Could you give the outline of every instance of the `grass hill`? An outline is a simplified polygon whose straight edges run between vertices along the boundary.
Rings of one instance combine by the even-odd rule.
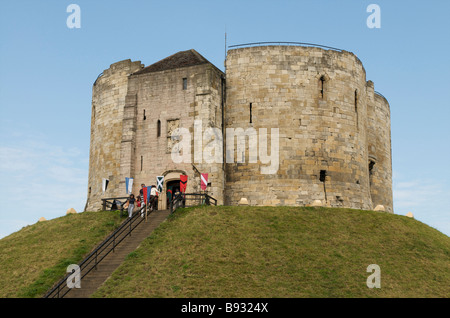
[[[378,212],[330,208],[268,207],[222,207],[192,208],[181,210],[164,223],[133,252],[96,293],[95,297],[314,297],[450,297],[450,238],[436,230],[416,220],[402,216]],[[371,264],[379,264],[381,272],[381,288],[369,289],[365,283],[370,274],[366,268]]]
[[[96,297],[347,297],[450,297],[450,238],[436,230],[416,220],[402,216],[378,212],[347,209],[284,207],[219,207],[183,208],[160,225],[125,261],[93,296]],[[122,221],[117,212],[85,212],[31,225],[0,240],[0,297],[41,297],[53,283],[63,276],[68,265],[77,262]],[[365,271],[370,264],[378,264],[381,270],[381,288],[369,289],[365,283],[371,273]]]
[[[110,233],[114,229],[122,222],[119,212],[85,212],[77,214],[71,214],[55,219],[38,223],[24,228],[0,240],[0,298],[13,297],[41,297],[58,280],[65,276],[68,265],[77,263]]]

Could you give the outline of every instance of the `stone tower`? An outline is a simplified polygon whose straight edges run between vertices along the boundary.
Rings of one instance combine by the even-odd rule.
[[[369,178],[373,207],[380,205],[384,206],[386,210],[392,212],[393,207],[392,184],[392,161],[391,138],[391,131],[390,108],[389,104],[386,98],[379,93],[374,91],[374,85],[372,81],[368,81],[366,86],[367,104],[367,135],[368,149],[369,171]]]
[[[389,104],[383,96],[375,91],[373,82],[366,80],[365,70],[360,60],[352,53],[340,50],[306,46],[268,45],[236,48],[228,51],[225,74],[194,50],[181,51],[145,68],[140,62],[122,61],[114,64],[98,78],[93,88],[90,161],[87,210],[100,210],[101,198],[125,196],[125,177],[134,177],[133,193],[137,194],[141,183],[148,185],[156,184],[156,176],[165,176],[164,188],[159,198],[159,208],[166,208],[168,190],[176,189],[181,175],[188,175],[187,192],[198,192],[200,188],[200,173],[209,173],[208,193],[217,199],[219,204],[234,205],[242,198],[246,198],[250,205],[274,205],[307,206],[318,200],[325,206],[371,209],[383,204],[385,211],[392,212],[392,176]],[[216,160],[208,161],[203,155],[210,145],[211,136],[204,132],[215,133],[212,139],[221,142],[222,150],[215,149]],[[180,162],[174,160],[172,151],[179,141],[190,141],[181,152],[189,158]],[[262,149],[276,161],[275,170],[262,156]],[[101,178],[110,178],[108,190],[103,194],[101,190]],[[234,137],[237,131],[244,132],[244,138]]]
[[[180,175],[188,175],[187,193],[200,192],[200,173],[209,173],[209,182],[208,193],[217,199],[219,204],[223,204],[224,179],[223,167],[221,163],[205,164],[203,160],[196,160],[194,153],[195,138],[199,137],[194,130],[194,120],[202,126],[197,128],[201,132],[212,127],[222,130],[222,106],[224,95],[224,74],[195,50],[189,50],[177,53],[132,74],[129,78],[126,98],[122,136],[121,162],[121,182],[125,182],[125,177],[132,176],[136,186],[134,192],[136,194],[141,183],[148,185],[156,184],[156,176],[164,176],[164,187],[160,197],[159,207],[165,209],[167,204],[166,195],[167,187],[173,185],[174,189],[179,186]],[[185,129],[189,131],[190,144],[193,149],[183,149],[190,152],[189,158],[180,162],[175,162],[172,156],[172,147],[179,141],[172,139],[172,135],[177,133],[177,129]],[[124,184],[121,188],[126,189]]]
[[[200,188],[200,173],[209,173],[208,193],[218,200],[218,204],[223,204],[224,182],[223,164],[219,162],[210,164],[195,158],[193,148],[189,159],[182,162],[174,162],[172,155],[172,147],[178,142],[171,137],[179,129],[187,129],[191,135],[191,144],[194,148],[194,121],[202,139],[202,133],[209,128],[215,128],[221,132],[225,84],[224,74],[195,50],[188,50],[172,55],[145,68],[140,62],[122,61],[114,64],[99,77],[93,87],[90,161],[87,210],[101,210],[101,198],[126,197],[125,177],[134,178],[132,193],[138,194],[142,183],[148,185],[156,185],[156,176],[165,177],[164,187],[159,198],[159,207],[163,209],[167,206],[166,193],[168,187],[179,188],[180,175],[188,175],[187,192],[198,192]],[[108,190],[103,194],[101,187],[103,177],[109,179]],[[206,145],[201,145],[201,152]]]
[[[392,204],[389,106],[386,100],[374,92],[372,82],[366,82],[366,73],[360,60],[350,52],[312,47],[276,45],[239,48],[228,51],[226,65],[227,95],[225,113],[225,127],[249,129],[279,128],[279,167],[275,174],[261,174],[262,162],[250,163],[248,159],[243,163],[226,163],[225,204],[233,204],[246,197],[250,205],[309,205],[319,199],[324,205],[365,209],[371,209],[382,203],[387,211],[392,211]]]
[[[115,197],[123,195],[119,190],[119,183],[121,160],[120,152],[121,150],[122,132],[125,98],[127,94],[128,76],[132,73],[144,67],[140,62],[133,62],[130,60],[125,60],[113,64],[98,77],[93,86],[92,95],[91,132],[88,187],[88,197],[85,210],[89,211],[101,209],[101,197]],[[102,181],[103,177],[109,179],[109,185],[104,195],[102,192]]]

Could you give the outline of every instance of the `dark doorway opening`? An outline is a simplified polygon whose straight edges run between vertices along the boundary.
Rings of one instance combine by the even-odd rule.
[[[174,180],[167,182],[166,186],[167,188],[166,192],[167,202],[167,207],[170,207],[170,203],[173,199],[174,195],[178,192],[180,192],[180,180]]]

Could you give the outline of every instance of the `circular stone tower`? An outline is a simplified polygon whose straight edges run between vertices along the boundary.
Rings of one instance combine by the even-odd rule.
[[[360,60],[351,52],[314,47],[277,45],[246,47],[229,50],[226,62],[227,93],[225,114],[226,140],[226,204],[235,205],[242,198],[247,198],[250,205],[310,205],[320,199],[323,205],[367,209],[373,209],[370,186],[367,132],[368,103],[365,70]],[[228,132],[246,132],[245,159],[239,151],[239,139]],[[257,150],[253,147],[257,141]]]
[[[368,99],[367,101],[368,109],[367,108],[368,124],[367,136],[368,144],[369,168],[369,176],[372,202],[374,208],[379,205],[383,205],[386,211],[393,212],[392,179],[392,155],[391,142],[390,107],[386,98],[379,93],[374,91],[374,85],[372,81],[368,81],[366,90]]]
[[[128,85],[128,75],[142,68],[143,66],[140,61],[134,62],[130,60],[125,60],[113,64],[98,77],[93,86],[92,97],[91,131],[88,188],[88,197],[85,209],[87,211],[93,211],[100,210],[102,206],[101,198],[113,197],[120,196],[124,191],[119,192],[120,162],[122,134],[122,126],[125,101]],[[102,178],[109,179],[107,190],[103,194],[102,187]]]

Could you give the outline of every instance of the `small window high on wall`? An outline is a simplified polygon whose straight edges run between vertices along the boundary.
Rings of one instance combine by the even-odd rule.
[[[373,179],[373,175],[374,171],[375,161],[371,160],[369,160],[369,184],[372,185]]]
[[[322,75],[319,80],[319,84],[321,97],[322,99],[324,98],[325,88],[325,83],[326,81],[325,76]]]
[[[320,170],[320,174],[319,179],[321,182],[325,182],[326,181],[327,171],[325,170]]]
[[[374,164],[375,166],[375,161],[371,160],[369,160],[369,175],[372,176],[373,174]]]
[[[159,119],[157,122],[157,137],[160,137],[161,135],[161,122]]]
[[[183,90],[187,90],[187,78],[183,78],[183,87],[182,85],[183,89]]]

